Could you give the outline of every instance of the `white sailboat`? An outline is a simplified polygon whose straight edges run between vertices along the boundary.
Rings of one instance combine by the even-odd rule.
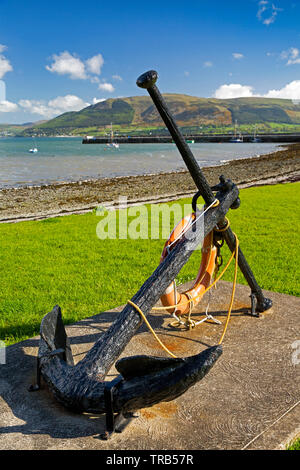
[[[110,129],[110,142],[113,148],[117,149],[119,148],[119,144],[116,143],[118,142],[114,142],[114,132],[112,127],[112,123],[111,122]]]
[[[261,139],[257,137],[256,132],[256,126],[255,124],[253,137],[251,141],[253,143],[257,143],[261,142]]]
[[[35,139],[33,136],[34,142],[34,147],[30,148],[29,151],[31,153],[37,153],[38,151],[37,145],[36,144]]]
[[[235,131],[234,136],[230,141],[230,142],[235,143],[243,143],[243,137],[241,133],[240,132],[238,137],[237,134],[237,119],[235,122]]]
[[[111,125],[111,142],[105,145],[108,147],[112,147],[117,149],[119,148],[119,144],[113,141],[113,133],[112,122]]]

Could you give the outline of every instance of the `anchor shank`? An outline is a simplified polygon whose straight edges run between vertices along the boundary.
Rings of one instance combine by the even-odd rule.
[[[190,173],[206,204],[208,205],[212,204],[215,199],[214,195],[203,173],[189,147],[181,133],[168,109],[168,108],[164,99],[155,85],[147,90],[156,106],[175,143]]]
[[[138,86],[147,90],[155,105],[160,115],[168,129],[195,183],[206,203],[211,204],[215,198],[211,189],[197,162],[173,118],[167,105],[163,97],[155,84],[158,77],[157,71],[151,70],[141,75],[137,80]],[[252,292],[257,297],[257,310],[261,312],[266,310],[271,307],[272,303],[270,299],[266,299],[263,295],[262,291],[257,282],[254,275],[241,250],[239,248],[239,266],[244,276],[250,287]],[[232,252],[235,248],[235,237],[230,227],[225,233],[224,239]],[[221,220],[218,225],[220,228],[226,225],[225,221]]]
[[[196,227],[195,233],[191,227],[185,236],[174,248],[165,259],[155,270],[138,291],[131,300],[142,310],[145,315],[147,314],[159,299],[168,286],[177,275],[206,235],[211,232],[218,222],[223,219],[232,204],[238,196],[238,189],[234,187],[229,192],[224,193],[219,206],[215,208],[211,208],[205,215],[204,224],[204,231],[202,226]],[[127,304],[116,320],[94,345],[81,362],[88,374],[92,374],[105,375],[140,326],[142,322],[140,315],[133,306]]]
[[[61,318],[60,309],[56,308],[44,317],[41,327],[41,335],[39,352],[40,362],[40,371],[42,376],[59,402],[68,408],[78,411],[101,412],[105,411],[104,391],[106,374],[125,348],[142,323],[140,315],[133,305],[127,304],[110,327],[98,340],[82,360],[74,366],[68,364],[58,356],[50,353],[65,344],[65,333],[62,334],[63,326]],[[218,222],[223,219],[229,209],[238,196],[238,190],[235,186],[230,190],[221,194],[219,206],[209,209],[204,216],[204,225],[197,223],[190,228],[165,259],[145,282],[131,300],[147,315],[169,285],[176,276],[206,235],[211,232]],[[201,379],[207,368],[203,369],[196,358],[198,374],[183,373],[183,380],[179,388],[175,387],[174,396],[180,393],[197,380]],[[145,406],[151,405],[143,399],[135,401],[136,387],[132,391],[131,409],[135,409],[145,402]],[[161,395],[154,390],[154,394],[151,399],[151,403],[160,401]],[[217,348],[216,355],[209,363],[213,364],[222,350]],[[159,383],[165,383],[163,374],[155,385],[159,388]],[[128,391],[125,384],[121,396],[125,394],[128,399]],[[166,397],[171,396],[167,390]],[[141,392],[142,397],[148,393]],[[116,408],[117,413],[122,410]],[[144,379],[140,379],[142,383]]]

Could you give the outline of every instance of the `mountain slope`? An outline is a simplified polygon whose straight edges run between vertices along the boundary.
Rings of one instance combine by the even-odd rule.
[[[262,98],[241,98],[221,100],[212,98],[202,98],[179,94],[165,94],[164,97],[175,119],[179,126],[192,126],[213,124],[220,125],[230,125],[237,120],[239,124],[248,124],[268,122],[296,124],[300,124],[300,105],[296,105],[290,100]],[[93,127],[105,127],[111,124],[125,126],[163,126],[162,121],[150,97],[146,96],[137,96],[124,98],[110,99],[87,107],[77,112],[69,112],[34,127],[38,130],[71,129]]]

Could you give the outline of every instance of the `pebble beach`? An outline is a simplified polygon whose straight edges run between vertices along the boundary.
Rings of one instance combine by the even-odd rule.
[[[0,222],[17,222],[23,220],[31,220],[73,213],[81,213],[90,211],[102,204],[106,204],[118,200],[119,196],[126,196],[133,203],[147,201],[147,202],[172,199],[189,195],[196,191],[195,185],[190,175],[187,171],[172,172],[112,178],[102,178],[90,180],[37,186],[4,189],[0,190]],[[241,188],[260,185],[300,181],[300,144],[285,145],[284,149],[271,154],[229,161],[223,165],[207,167],[203,168],[203,172],[210,185],[218,184],[220,174],[229,178]]]

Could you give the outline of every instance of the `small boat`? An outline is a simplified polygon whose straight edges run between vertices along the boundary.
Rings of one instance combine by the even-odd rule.
[[[234,137],[229,141],[232,143],[243,143],[243,137],[241,133],[240,133],[238,137],[237,135],[237,119],[235,122],[235,128]]]
[[[229,141],[232,143],[243,143],[243,138],[241,134],[240,136],[236,138],[233,138]]]
[[[194,144],[194,140],[186,140],[187,144],[188,143]]]
[[[111,124],[111,130],[110,143],[107,143],[106,146],[108,148],[114,148],[119,149],[119,144],[113,141],[113,133],[112,122]]]
[[[34,143],[34,147],[30,148],[29,151],[31,153],[37,153],[38,151],[38,150],[35,140],[34,136],[33,135]]]
[[[261,142],[261,139],[256,136],[256,127],[255,125],[253,137],[251,140],[252,143],[257,143]]]

